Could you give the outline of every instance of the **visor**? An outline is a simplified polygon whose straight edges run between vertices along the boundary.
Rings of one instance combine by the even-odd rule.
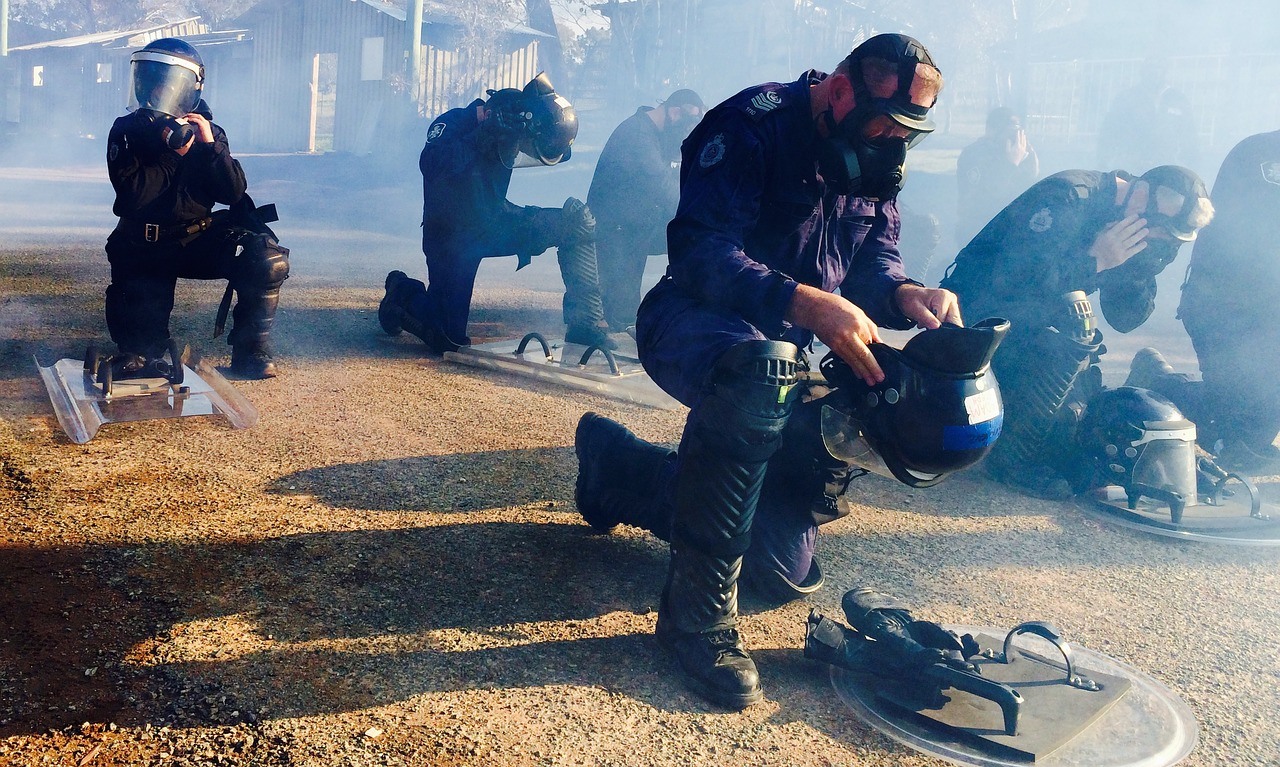
[[[904,466],[898,470],[907,474],[906,478],[894,473],[866,437],[852,416],[834,407],[824,404],[821,409],[821,432],[824,444],[831,455],[865,471],[912,486],[929,486],[941,480],[946,475],[921,472]]]
[[[1195,449],[1195,427],[1186,421],[1186,427],[1166,430],[1150,430],[1132,448],[1140,451],[1132,471],[1132,484],[1177,493],[1185,499],[1187,507],[1197,503],[1197,483]]]
[[[129,110],[145,109],[175,117],[181,117],[191,112],[199,101],[203,80],[201,69],[198,65],[183,58],[153,51],[139,51],[133,55],[131,62],[131,80],[132,88]]]
[[[1167,232],[1175,239],[1182,242],[1194,242],[1197,238],[1197,230],[1187,225],[1185,215],[1180,219],[1155,212],[1149,211],[1145,214],[1148,223],[1148,227],[1161,229]]]

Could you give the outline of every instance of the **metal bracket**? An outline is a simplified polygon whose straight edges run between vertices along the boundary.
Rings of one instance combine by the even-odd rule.
[[[984,652],[984,655],[1004,664],[1010,664],[1018,657],[1016,646],[1012,643],[1015,636],[1025,633],[1036,635],[1047,640],[1057,648],[1064,658],[1066,675],[1065,682],[1071,686],[1086,691],[1100,691],[1103,687],[1092,679],[1076,673],[1073,664],[1072,652],[1068,643],[1062,638],[1061,633],[1054,625],[1045,621],[1029,621],[1016,626],[1006,634],[1002,653]]]

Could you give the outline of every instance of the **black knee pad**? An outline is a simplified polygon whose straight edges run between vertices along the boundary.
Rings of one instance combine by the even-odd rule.
[[[233,279],[238,290],[268,290],[279,287],[289,275],[288,249],[282,246],[269,234],[251,234],[241,239],[238,244],[244,249],[237,259]]]
[[[728,444],[720,445],[735,453],[745,451],[744,458],[763,449],[767,458],[777,446],[787,419],[799,394],[798,350],[793,343],[775,341],[755,340],[738,344],[722,355],[708,376],[708,392],[690,415],[699,432],[725,436]]]
[[[572,245],[585,240],[594,240],[596,225],[596,220],[586,203],[578,199],[569,197],[563,205],[560,238],[560,246]]]

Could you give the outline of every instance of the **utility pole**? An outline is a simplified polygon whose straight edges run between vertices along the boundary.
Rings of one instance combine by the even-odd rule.
[[[0,0],[0,56],[8,57],[8,29],[9,7],[9,0]]]
[[[408,20],[410,27],[410,54],[409,59],[410,95],[416,109],[421,108],[422,94],[421,74],[422,60],[421,48],[424,0],[412,0]],[[0,0],[1,3],[8,0]]]

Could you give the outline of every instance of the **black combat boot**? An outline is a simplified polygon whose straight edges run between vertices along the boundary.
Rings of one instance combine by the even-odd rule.
[[[409,278],[403,271],[395,270],[388,273],[384,283],[385,293],[379,304],[378,313],[379,324],[387,335],[396,336],[402,332],[402,326],[400,322],[402,311],[397,302],[398,290]]]
[[[275,377],[278,372],[265,338],[261,338],[233,345],[230,369],[236,376],[246,379],[256,380]]]
[[[709,377],[709,390],[690,412],[679,454],[669,572],[659,610],[656,637],[674,654],[690,688],[710,701],[732,709],[741,709],[763,699],[758,673],[737,632],[738,584],[743,555],[750,543],[751,527],[769,459],[777,449],[798,390],[797,349],[790,343],[752,340],[735,346],[717,361]]]
[[[455,351],[463,345],[448,338],[444,332],[432,323],[419,318],[410,311],[410,307],[417,296],[426,294],[426,286],[421,281],[408,277],[404,272],[397,270],[388,274],[385,283],[385,294],[379,305],[378,316],[380,326],[388,335],[395,336],[406,330],[419,339],[435,354]]]
[[[645,528],[665,541],[670,541],[671,510],[659,485],[664,468],[676,459],[675,451],[641,440],[621,424],[589,411],[580,418],[575,435],[575,447],[579,468],[575,491],[576,504],[585,521],[599,532],[606,533],[620,523]]]

